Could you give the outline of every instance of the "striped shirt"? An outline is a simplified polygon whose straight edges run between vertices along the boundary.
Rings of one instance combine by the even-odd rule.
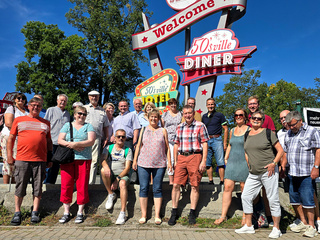
[[[287,154],[288,163],[290,166],[289,175],[299,177],[306,176],[310,176],[312,168],[313,168],[315,159],[315,153],[317,148],[320,148],[320,132],[315,128],[311,126],[306,125],[304,122],[299,131],[295,135],[290,129],[285,137],[284,142],[284,150]]]
[[[202,147],[201,143],[209,141],[209,137],[207,129],[205,125],[201,122],[195,120],[189,125],[188,126],[186,122],[179,124],[176,130],[176,135],[174,139],[174,143],[179,145],[178,151],[181,152],[197,152],[202,151]]]

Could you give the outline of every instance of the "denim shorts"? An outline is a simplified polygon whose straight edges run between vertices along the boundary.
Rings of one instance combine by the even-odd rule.
[[[298,177],[296,177],[288,175],[288,176],[290,180],[289,190],[290,202],[292,205],[300,205],[300,204],[305,208],[314,208],[315,204],[314,200],[314,196],[315,180],[312,180],[310,176]]]
[[[211,167],[212,165],[212,158],[214,153],[217,165],[217,166],[221,167],[224,166],[225,162],[224,161],[224,152],[222,136],[220,136],[216,138],[212,138],[207,142],[208,144],[208,152],[207,156],[206,165],[207,167]]]

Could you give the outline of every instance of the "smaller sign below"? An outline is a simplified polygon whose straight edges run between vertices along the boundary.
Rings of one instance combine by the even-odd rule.
[[[303,112],[305,121],[307,124],[316,128],[319,130],[320,130],[320,108],[303,108]]]
[[[168,101],[171,97],[172,98],[178,99],[179,93],[176,88],[179,86],[179,76],[177,72],[173,69],[165,69],[160,72],[138,85],[135,90],[136,97],[133,99],[140,98],[144,106],[148,102],[153,102],[160,111],[160,115],[169,110]]]
[[[177,11],[178,11],[182,10],[186,8],[192,4],[200,0],[166,0],[167,4],[173,9]]]
[[[257,50],[256,46],[245,47],[239,48],[239,41],[232,30],[228,29],[218,29],[209,32],[202,36],[194,39],[191,47],[187,55],[175,57],[178,65],[179,65],[183,74],[183,79],[180,85],[187,85],[192,83],[212,76],[216,76],[226,74],[241,74],[241,67],[246,59],[251,56],[251,54]]]

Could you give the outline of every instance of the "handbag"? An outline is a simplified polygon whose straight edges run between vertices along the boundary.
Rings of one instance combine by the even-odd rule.
[[[52,162],[60,164],[65,164],[73,162],[75,157],[74,150],[70,148],[60,145],[59,145],[56,150],[52,158]],[[71,122],[71,121],[69,122],[70,126],[70,137],[71,143],[73,140],[73,128]]]

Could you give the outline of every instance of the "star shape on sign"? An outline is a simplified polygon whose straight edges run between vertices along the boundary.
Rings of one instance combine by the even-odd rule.
[[[158,64],[155,62],[153,63],[153,67],[157,67]]]
[[[200,108],[199,110],[196,111],[201,114],[203,112]]]
[[[207,94],[207,90],[205,89],[202,91],[202,95],[206,95]]]
[[[144,43],[148,41],[147,39],[149,38],[145,37],[142,39],[143,44]]]

